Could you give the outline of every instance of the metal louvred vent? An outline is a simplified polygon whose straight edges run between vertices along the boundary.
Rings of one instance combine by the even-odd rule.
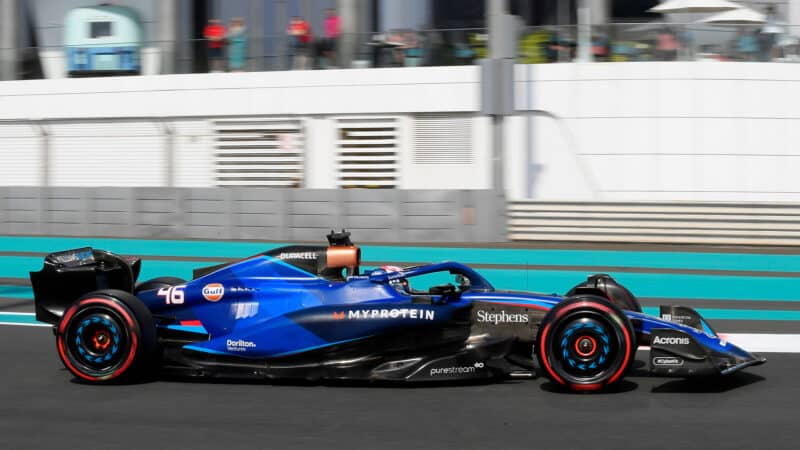
[[[304,151],[304,138],[301,120],[262,118],[242,118],[238,119],[214,119],[216,161],[215,176],[217,186],[252,186],[301,187],[303,183]]]
[[[414,127],[414,164],[454,165],[461,164],[472,164],[474,160],[472,145],[472,124],[473,118],[466,114],[420,114],[415,116]]]
[[[338,137],[337,172],[337,186],[345,188],[393,188],[397,186],[398,163],[398,138],[397,119],[392,117],[365,117],[361,118],[337,119]]]

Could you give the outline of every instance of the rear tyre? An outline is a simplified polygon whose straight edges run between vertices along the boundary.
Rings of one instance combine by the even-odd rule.
[[[184,284],[185,280],[175,277],[160,277],[142,282],[136,285],[134,293],[137,295],[141,292],[156,289]]]
[[[575,391],[597,391],[620,382],[633,361],[636,348],[634,330],[624,313],[616,306],[607,300],[593,295],[583,295],[569,298],[553,307],[544,318],[539,330],[535,347],[539,364],[549,378],[555,383]]]
[[[67,309],[57,327],[57,348],[60,358],[67,369],[80,380],[92,383],[105,383],[115,381],[136,381],[152,363],[156,348],[156,333],[152,316],[144,304],[131,294],[120,290],[103,290],[84,295]]]

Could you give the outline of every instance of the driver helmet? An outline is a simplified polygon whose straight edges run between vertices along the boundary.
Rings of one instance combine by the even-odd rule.
[[[410,292],[409,284],[407,279],[403,278],[399,279],[394,279],[389,281],[389,285],[395,289],[399,291],[406,292]],[[403,269],[400,267],[392,265],[385,265],[380,267],[380,269],[387,273],[393,273],[402,272]]]
[[[403,270],[401,267],[392,265],[385,265],[380,267],[380,269],[387,273],[401,272]]]

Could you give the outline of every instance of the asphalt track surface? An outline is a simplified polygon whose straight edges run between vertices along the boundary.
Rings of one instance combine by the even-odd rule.
[[[634,372],[617,392],[601,394],[572,394],[553,391],[553,386],[542,379],[507,381],[499,384],[411,387],[374,386],[367,384],[273,384],[226,381],[156,380],[135,385],[93,386],[77,383],[57,359],[52,331],[44,327],[0,326],[0,354],[3,360],[0,372],[0,449],[172,449],[309,449],[313,448],[386,449],[454,448],[519,449],[797,449],[797,411],[799,354],[768,354],[769,363],[729,377],[704,382],[648,377]]]

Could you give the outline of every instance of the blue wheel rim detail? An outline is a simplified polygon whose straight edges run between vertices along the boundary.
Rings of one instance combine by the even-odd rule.
[[[620,365],[625,363],[620,347],[621,333],[610,318],[598,311],[590,310],[579,310],[562,317],[557,321],[546,346],[548,353],[547,357],[555,373],[569,384],[584,384],[601,383],[618,370]],[[587,339],[592,342],[579,342]]]
[[[130,347],[127,330],[123,326],[122,318],[112,309],[104,307],[89,307],[84,310],[79,310],[72,319],[73,323],[67,326],[64,338],[70,360],[81,372],[94,377],[101,378],[111,375],[126,358],[126,353]]]
[[[575,322],[562,332],[561,338],[559,344],[560,354],[569,366],[580,371],[592,371],[601,367],[607,359],[610,353],[609,337],[606,331],[595,323],[589,322]],[[576,339],[572,339],[573,336],[579,337],[588,335],[595,336],[604,344],[596,346],[596,357],[588,361],[571,351]]]

